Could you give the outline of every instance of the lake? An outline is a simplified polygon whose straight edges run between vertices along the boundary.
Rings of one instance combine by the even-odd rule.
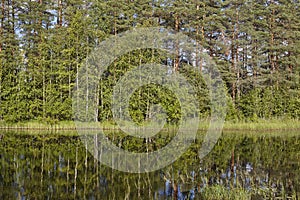
[[[41,131],[30,132],[2,131],[0,143],[0,199],[128,199],[132,200],[139,199],[224,199],[273,199],[277,197],[281,199],[300,199],[300,134],[291,131],[281,132],[277,131],[261,132],[224,132],[212,151],[201,161],[198,156],[198,150],[201,146],[203,133],[199,133],[189,149],[174,163],[162,169],[148,173],[127,173],[114,170],[98,162],[86,149],[76,132],[53,132]],[[134,140],[116,131],[111,131],[107,136],[115,143],[127,150],[141,152],[154,151],[163,146],[172,139],[172,134],[165,133],[146,143],[142,140]]]

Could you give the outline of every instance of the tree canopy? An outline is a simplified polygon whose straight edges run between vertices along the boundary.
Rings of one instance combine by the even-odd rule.
[[[187,35],[195,40],[200,51],[207,52],[217,64],[228,91],[228,110],[227,119],[244,120],[255,120],[259,118],[283,117],[300,119],[299,65],[300,61],[300,13],[298,0],[255,0],[251,1],[223,0],[187,0],[183,1],[165,0],[124,1],[90,0],[0,0],[0,119],[9,122],[36,120],[72,120],[72,91],[76,84],[76,77],[85,59],[99,43],[109,37],[137,27],[149,27],[162,26]],[[119,58],[111,65],[99,85],[99,100],[98,121],[112,120],[110,97],[113,87],[122,75],[134,66],[150,62],[168,63],[175,73],[185,73],[188,64],[179,51],[175,58],[167,58],[158,51],[149,49],[134,51]],[[176,98],[168,90],[150,85],[135,92],[131,102],[131,115],[137,123],[151,117],[148,104],[161,102],[167,108],[169,122],[177,122],[179,113]],[[198,88],[201,116],[206,118],[210,112],[207,90],[201,77],[189,73],[189,77]]]

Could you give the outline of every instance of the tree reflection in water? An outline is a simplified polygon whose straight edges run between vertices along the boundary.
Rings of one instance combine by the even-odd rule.
[[[0,199],[138,199],[203,199],[208,190],[213,193],[231,191],[238,189],[253,198],[270,198],[281,197],[285,199],[289,197],[299,198],[300,184],[300,163],[299,159],[300,137],[296,136],[286,137],[263,137],[239,135],[229,136],[224,136],[220,139],[212,152],[203,160],[199,160],[197,153],[202,141],[197,140],[181,158],[170,166],[155,172],[140,174],[125,173],[113,170],[98,163],[86,149],[76,134],[52,134],[30,134],[11,132],[4,132],[0,144]],[[161,137],[152,140],[159,146],[163,146]]]

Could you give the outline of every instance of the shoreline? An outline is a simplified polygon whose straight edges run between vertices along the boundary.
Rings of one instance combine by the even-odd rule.
[[[54,125],[50,125],[38,122],[29,122],[9,124],[4,122],[0,122],[0,131],[61,131],[65,131],[88,130],[97,130],[118,131],[121,129],[116,125],[111,122],[106,122],[94,124],[94,126],[85,126],[77,127],[73,121],[62,121]],[[255,131],[295,131],[300,130],[300,120],[288,120],[272,119],[270,120],[261,120],[257,122],[233,122],[229,121],[225,122],[222,131],[226,132],[231,131],[246,131],[250,132]],[[201,121],[198,127],[198,131],[204,131],[208,130],[209,125],[209,121]],[[176,125],[166,125],[161,131],[168,131],[176,129]],[[136,130],[134,129],[127,129],[130,130]],[[189,129],[185,130],[188,131]]]

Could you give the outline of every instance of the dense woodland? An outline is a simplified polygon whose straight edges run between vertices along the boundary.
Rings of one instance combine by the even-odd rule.
[[[300,13],[298,0],[188,0],[184,1],[160,0],[125,1],[83,0],[0,0],[0,119],[9,122],[14,122],[36,120],[72,120],[72,91],[74,87],[78,70],[84,65],[84,60],[99,43],[109,37],[136,27],[143,27],[162,26],[187,35],[195,40],[201,50],[207,52],[216,62],[224,80],[228,94],[228,120],[251,120],[275,118],[300,118],[300,92],[299,87],[300,65]],[[99,85],[99,121],[112,119],[110,108],[110,97],[112,87],[127,70],[142,63],[155,62],[164,64],[166,58],[156,51],[146,49],[135,51],[123,56],[117,60],[109,67],[107,75]],[[148,118],[147,110],[149,103],[154,103],[158,99],[163,102],[176,101],[170,92],[161,90],[155,94],[157,88],[150,85],[137,93],[132,104],[132,116],[138,121]],[[202,118],[209,116],[209,101],[202,78],[198,78],[199,83],[203,86],[199,94]],[[179,55],[167,63],[172,66],[175,73],[184,73],[184,66],[188,63]],[[169,109],[169,113],[176,112]]]

